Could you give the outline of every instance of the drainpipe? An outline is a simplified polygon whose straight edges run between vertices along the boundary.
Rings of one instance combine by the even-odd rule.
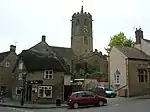
[[[109,88],[111,87],[110,84],[111,86],[110,81],[110,56],[108,56],[108,82]]]
[[[129,80],[128,71],[129,71],[128,67],[129,69],[128,64],[128,58],[125,59],[126,69],[126,79],[127,91],[127,97],[130,97],[130,93]]]

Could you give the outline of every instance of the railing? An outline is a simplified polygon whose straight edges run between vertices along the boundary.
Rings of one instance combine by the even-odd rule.
[[[129,85],[125,85],[116,90],[114,91],[116,92],[128,86]]]

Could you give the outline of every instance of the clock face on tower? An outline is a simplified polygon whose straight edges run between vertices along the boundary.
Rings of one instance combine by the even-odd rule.
[[[86,26],[84,26],[83,31],[84,33],[88,33],[88,27]]]

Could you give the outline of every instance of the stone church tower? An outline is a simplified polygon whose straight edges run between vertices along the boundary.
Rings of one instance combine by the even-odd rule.
[[[83,7],[82,5],[81,11],[73,14],[72,17],[72,21],[71,19],[72,24],[71,33],[71,47],[75,55],[78,56],[85,55],[92,51],[93,51],[93,37],[92,32],[93,34],[92,29],[92,15],[90,13],[84,12]]]

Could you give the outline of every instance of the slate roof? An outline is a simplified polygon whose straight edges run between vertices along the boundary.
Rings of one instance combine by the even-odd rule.
[[[55,71],[62,72],[66,71],[65,70],[63,66],[60,61],[62,61],[57,59],[57,58],[45,56],[44,55],[42,56],[35,53],[32,52],[34,51],[28,50],[24,50],[19,56],[23,61],[28,72],[39,71],[47,70],[51,69]]]
[[[9,50],[8,52],[4,52],[0,53],[0,62],[2,62],[5,58],[6,57],[7,57],[10,52]]]
[[[150,56],[145,53],[142,51],[136,48],[130,47],[117,47],[118,51],[119,50],[125,55],[129,58],[132,59],[139,59],[146,60],[150,60]]]
[[[148,42],[150,42],[150,40],[146,39],[142,39]]]

